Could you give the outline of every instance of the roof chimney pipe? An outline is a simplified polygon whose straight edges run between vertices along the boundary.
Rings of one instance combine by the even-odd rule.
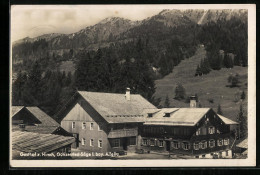
[[[196,96],[190,96],[190,108],[196,108]]]
[[[130,88],[126,88],[126,92],[125,96],[126,100],[130,101]]]

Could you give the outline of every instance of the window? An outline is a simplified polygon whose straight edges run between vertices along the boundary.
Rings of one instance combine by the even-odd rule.
[[[136,137],[130,137],[129,140],[129,145],[136,145]]]
[[[219,139],[218,142],[218,146],[222,146],[223,144],[223,139]]]
[[[179,149],[179,142],[177,141],[173,141],[173,148],[175,149]]]
[[[159,147],[163,147],[164,146],[163,141],[164,140],[159,140]]]
[[[228,156],[228,149],[226,152],[226,156]]]
[[[90,130],[93,130],[94,128],[94,123],[90,123]]]
[[[164,117],[170,117],[170,113],[165,113]]]
[[[94,145],[94,140],[92,139],[90,139],[90,146],[93,147]]]
[[[229,140],[230,139],[226,138],[224,140],[224,145],[229,145]]]
[[[208,130],[209,134],[214,134],[215,132],[215,128],[212,126],[208,128],[209,132]]]
[[[205,158],[205,155],[202,155],[202,158]]]
[[[194,150],[199,150],[199,142],[195,142],[194,145]]]
[[[201,141],[199,144],[201,149],[206,149],[207,147],[207,141]]]
[[[148,113],[148,117],[152,117],[154,115],[152,113]]]
[[[197,131],[196,130],[196,135],[200,135],[201,131],[201,129],[199,127]]]
[[[83,122],[82,125],[82,129],[86,129],[86,122]]]
[[[85,138],[82,138],[82,145],[85,145],[86,141]]]
[[[155,145],[155,140],[153,139],[150,140],[150,145],[153,146]]]
[[[183,149],[185,150],[189,150],[190,144],[187,142],[183,142]]]
[[[102,140],[98,140],[98,147],[101,148],[102,148]]]
[[[72,122],[72,128],[75,128],[75,122]]]
[[[199,156],[195,156],[195,158],[199,158]]]
[[[120,139],[113,139],[112,142],[112,147],[120,147]]]
[[[143,139],[143,145],[147,145],[148,143],[147,144],[147,139]]]
[[[215,147],[215,140],[210,140],[209,143],[209,147],[212,147],[210,148]]]
[[[102,131],[102,126],[101,125],[103,124],[99,123],[98,126],[98,131]]]

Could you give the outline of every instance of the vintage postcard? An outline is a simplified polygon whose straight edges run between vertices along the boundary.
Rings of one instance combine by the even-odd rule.
[[[10,71],[10,167],[144,167],[223,166],[256,166],[256,6],[252,4],[186,5],[165,5],[11,5]]]

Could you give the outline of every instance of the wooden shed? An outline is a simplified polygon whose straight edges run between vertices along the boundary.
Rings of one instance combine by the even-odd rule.
[[[26,132],[16,131],[12,133],[12,155],[13,159],[58,159],[57,153],[62,154],[60,153],[65,153],[69,154],[71,151],[71,144],[75,142],[75,141],[74,137],[70,137],[51,134],[42,134],[30,132]],[[68,156],[65,157],[68,158]]]

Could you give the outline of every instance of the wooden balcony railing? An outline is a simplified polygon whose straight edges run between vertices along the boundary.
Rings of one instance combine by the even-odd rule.
[[[138,129],[136,128],[130,128],[128,129],[123,129],[111,130],[108,135],[108,138],[113,138],[128,137],[137,136],[138,134]]]

